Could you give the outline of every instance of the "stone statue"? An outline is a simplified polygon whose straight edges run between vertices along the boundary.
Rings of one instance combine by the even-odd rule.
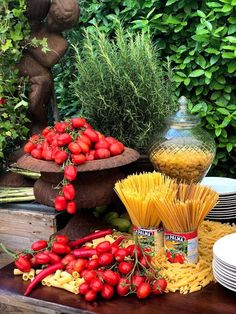
[[[29,44],[29,47],[24,54],[22,59],[19,64],[20,75],[29,77],[30,86],[31,88],[29,94],[29,118],[31,122],[30,130],[32,134],[40,132],[47,125],[48,107],[53,94],[53,80],[51,72],[52,65],[55,65],[64,54],[67,48],[67,42],[62,36],[61,32],[73,27],[79,18],[79,7],[76,0],[27,0],[27,15],[31,30],[29,42],[34,38],[39,39],[47,38],[47,42],[49,51],[45,53],[40,46],[35,48]]]

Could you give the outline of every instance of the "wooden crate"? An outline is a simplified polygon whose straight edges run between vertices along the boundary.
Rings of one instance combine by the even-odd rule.
[[[39,239],[48,239],[54,233],[63,227],[65,223],[69,220],[63,213],[55,213],[54,209],[46,206],[35,203],[29,203],[13,204],[0,205],[0,241],[5,245],[11,249],[18,252],[22,250],[30,247],[31,243]],[[12,261],[7,254],[0,252],[0,268]]]

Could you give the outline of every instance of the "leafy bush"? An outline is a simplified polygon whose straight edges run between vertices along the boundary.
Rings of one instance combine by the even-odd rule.
[[[12,151],[15,146],[25,139],[28,131],[26,124],[28,121],[26,117],[27,100],[25,96],[25,80],[19,78],[16,66],[21,57],[23,48],[22,45],[23,40],[27,38],[29,33],[29,28],[25,17],[26,5],[26,1],[20,0],[2,0],[0,10],[0,82],[0,162],[1,166],[4,158]]]
[[[97,25],[101,31],[112,35],[116,26],[116,19],[121,20],[125,28],[131,31],[141,30],[151,33],[159,50],[160,55],[163,60],[169,57],[175,70],[174,79],[177,85],[176,96],[183,94],[191,100],[190,107],[193,113],[200,113],[203,126],[212,133],[217,144],[217,155],[214,162],[215,166],[213,172],[219,175],[236,176],[236,137],[235,133],[236,125],[236,87],[234,81],[236,69],[236,0],[201,0],[197,1],[181,0],[170,0],[166,1],[154,0],[94,0],[92,1],[80,1],[82,10],[82,17],[78,29],[73,32],[73,38],[78,40],[79,35],[83,27],[91,30],[93,25]],[[71,58],[70,70],[73,74],[73,58]],[[66,111],[66,104],[65,100],[62,108]],[[65,81],[65,86],[69,86],[69,81]]]
[[[104,133],[116,137],[128,146],[142,151],[146,151],[146,146],[151,136],[163,120],[164,116],[173,110],[175,106],[172,101],[171,83],[168,76],[169,74],[160,63],[156,50],[151,43],[151,41],[142,34],[131,35],[130,33],[125,33],[119,26],[115,36],[112,41],[97,29],[92,33],[86,32],[83,44],[83,49],[81,53],[77,50],[77,67],[78,71],[77,78],[73,84],[75,93],[78,98],[78,103],[89,120],[95,127]]]

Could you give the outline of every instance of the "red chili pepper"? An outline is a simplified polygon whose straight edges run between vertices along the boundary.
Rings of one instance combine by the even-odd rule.
[[[79,239],[77,239],[73,241],[69,242],[69,246],[73,248],[73,247],[80,246],[85,243],[92,240],[100,238],[113,233],[113,230],[111,229],[107,229],[103,230],[97,231]]]
[[[115,245],[119,245],[125,238],[126,237],[122,235],[118,237],[112,244],[112,246]]]
[[[75,249],[73,252],[74,256],[77,258],[88,258],[93,256],[97,254],[96,249],[87,249],[81,248],[79,249]]]
[[[53,273],[57,271],[56,270],[60,269],[61,271],[64,267],[65,266],[61,263],[57,263],[59,264],[56,264],[49,266],[43,270],[37,275],[36,276],[33,280],[28,286],[24,294],[25,296],[29,295],[33,288],[44,279],[44,278]]]

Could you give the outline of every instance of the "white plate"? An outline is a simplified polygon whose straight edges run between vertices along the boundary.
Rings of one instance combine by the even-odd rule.
[[[205,177],[201,182],[202,185],[206,185],[210,187],[214,190],[221,195],[236,194],[236,179],[227,178],[221,177]]]
[[[222,210],[224,211],[220,210],[214,210],[208,213],[210,214],[207,215],[216,215],[214,214],[218,215],[222,215],[220,214],[225,215],[235,215],[236,213],[236,209],[234,210]]]
[[[222,216],[217,217],[213,216],[214,217],[210,216],[206,216],[206,219],[211,220],[221,221],[222,220],[235,220],[236,218],[236,216],[232,217],[220,217]]]
[[[213,271],[213,274],[218,283],[219,283],[226,288],[235,292],[236,292],[236,287],[231,285],[230,285],[220,278],[219,278],[217,274]]]
[[[232,233],[223,237],[216,241],[213,247],[213,251],[214,255],[221,259],[224,262],[235,267],[236,267],[236,233]]]
[[[236,283],[236,269],[231,268],[219,262],[215,259],[212,264],[213,268],[220,274],[218,275],[227,276],[228,279],[235,281],[235,285]]]

